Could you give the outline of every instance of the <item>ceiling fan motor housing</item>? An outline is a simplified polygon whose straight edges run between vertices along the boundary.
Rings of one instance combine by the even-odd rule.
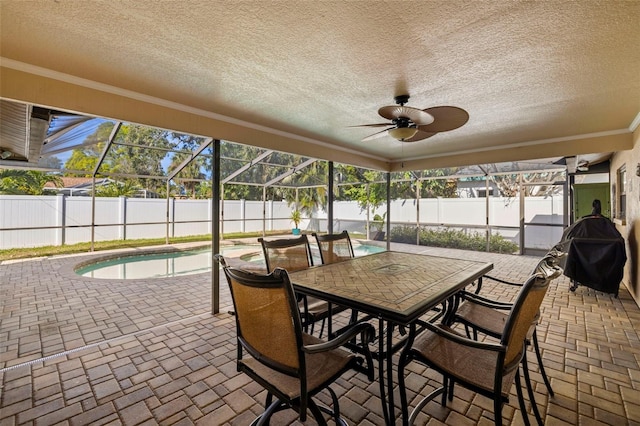
[[[406,94],[404,95],[399,95],[394,98],[394,99],[396,103],[402,106],[407,103],[410,97],[410,96]]]

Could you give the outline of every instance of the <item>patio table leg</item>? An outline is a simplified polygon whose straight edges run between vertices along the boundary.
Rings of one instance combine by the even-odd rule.
[[[385,423],[387,425],[395,425],[395,407],[393,391],[393,355],[394,351],[393,342],[393,336],[394,324],[379,317],[378,350],[378,376],[381,402],[382,406]]]

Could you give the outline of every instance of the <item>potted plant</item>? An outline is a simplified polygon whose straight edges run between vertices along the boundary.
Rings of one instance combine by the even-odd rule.
[[[383,215],[375,214],[373,218],[373,224],[376,228],[377,231],[373,239],[376,240],[380,241],[384,240],[385,236],[384,225],[385,225],[386,211]]]
[[[300,233],[299,224],[301,221],[301,214],[299,210],[298,209],[294,209],[291,213],[290,220],[294,223],[295,227],[292,230],[293,235],[299,235]]]

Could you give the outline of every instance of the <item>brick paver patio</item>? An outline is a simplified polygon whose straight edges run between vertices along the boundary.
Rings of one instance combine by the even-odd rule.
[[[165,279],[113,280],[82,278],[73,272],[74,265],[91,258],[105,255],[101,253],[0,263],[0,425],[166,424],[247,425],[262,411],[265,392],[248,378],[236,372],[235,322],[228,313],[231,303],[225,280],[221,279],[221,314],[211,315],[211,273]],[[556,395],[549,398],[533,356],[529,356],[538,405],[548,425],[640,424],[640,310],[623,287],[618,298],[581,287],[570,293],[568,279],[561,277],[553,282],[544,303],[538,332],[545,365]],[[383,425],[377,384],[354,372],[339,379],[334,388],[340,399],[343,415],[351,425]],[[418,417],[417,424],[437,424],[458,425],[493,424],[492,402],[457,386],[454,401],[445,407],[431,402]],[[493,262],[496,276],[521,282],[538,260],[534,257],[482,253],[394,244],[392,249]],[[428,393],[440,381],[438,375],[413,363],[406,378],[410,398]],[[506,421],[522,425],[514,389],[510,404],[503,409]],[[299,424],[292,410],[279,413],[271,423],[276,425]],[[514,292],[486,284],[482,294],[508,299]],[[329,396],[322,394],[319,398],[329,404]],[[528,408],[531,421],[536,422]]]

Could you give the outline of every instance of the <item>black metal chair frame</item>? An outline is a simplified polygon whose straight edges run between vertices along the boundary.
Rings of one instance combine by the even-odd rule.
[[[369,324],[358,324],[335,339],[325,342],[313,337],[314,344],[304,344],[305,336],[303,332],[298,303],[286,270],[278,268],[266,275],[262,275],[229,267],[219,253],[215,258],[223,267],[225,275],[229,284],[234,305],[237,331],[237,370],[246,374],[267,390],[264,412],[250,424],[255,425],[269,424],[272,415],[279,411],[290,408],[297,411],[301,422],[306,421],[308,409],[319,425],[326,425],[323,412],[331,415],[337,424],[347,426],[346,422],[340,417],[338,398],[329,385],[349,369],[354,369],[364,373],[371,382],[374,378],[373,359],[368,345],[374,338],[374,328]],[[283,364],[263,353],[244,337],[242,325],[243,318],[242,308],[237,305],[234,290],[234,284],[250,288],[284,288],[295,333],[298,369]],[[308,388],[308,378],[306,374],[307,355],[326,353],[337,350],[344,351],[341,347],[348,341],[354,341],[359,335],[361,341],[359,353],[363,354],[364,358],[351,354],[348,363],[314,388]],[[299,396],[292,397],[268,379],[259,374],[245,362],[245,352],[268,369],[292,377],[300,382]],[[334,410],[313,401],[312,397],[326,388],[331,396]],[[275,395],[277,401],[272,401]],[[311,339],[310,335],[305,339]]]
[[[277,267],[282,267],[285,269],[282,265],[274,265],[273,259],[269,254],[269,249],[284,249],[298,247],[304,247],[306,258],[307,267],[314,266],[313,258],[310,245],[307,236],[304,234],[298,237],[267,240],[263,238],[258,238],[263,250],[267,272],[271,272]],[[303,326],[305,330],[312,334],[314,330],[316,322],[321,321],[320,338],[322,335],[326,320],[332,313],[332,308],[328,302],[317,300],[313,300],[310,305],[308,296],[297,294],[300,307],[304,319]]]
[[[341,233],[335,234],[322,234],[312,233],[312,235],[316,240],[320,254],[322,264],[330,263],[325,258],[324,254],[324,250],[322,248],[323,244],[338,241],[346,241],[347,243],[350,258],[354,258],[354,253],[352,243],[349,235],[347,230],[343,230]]]
[[[513,303],[494,300],[478,295],[479,285],[474,293],[463,290],[456,295],[455,307],[459,307],[464,302],[471,303],[499,311],[508,311],[512,309]],[[478,339],[478,332],[482,333],[497,339],[501,339],[501,332],[486,328],[465,318],[453,310],[445,322],[449,325],[458,322],[464,325],[465,331],[468,338]],[[539,262],[533,270],[533,274],[547,268],[546,274],[552,279],[560,275],[559,262],[566,255],[553,247]],[[525,341],[525,347],[533,346],[542,378],[551,397],[555,395],[544,366],[537,336],[537,319]],[[532,405],[532,409],[539,424],[544,424],[537,406],[530,377],[526,350],[522,357],[523,374],[528,395]],[[486,274],[482,279],[488,279],[505,285],[522,288],[523,284],[497,278]],[[556,269],[552,273],[549,269]]]
[[[497,352],[493,391],[489,392],[482,387],[457,375],[454,371],[449,371],[439,368],[423,356],[419,351],[412,348],[414,342],[409,340],[399,360],[398,375],[402,409],[403,425],[412,424],[418,414],[425,405],[439,395],[442,395],[442,406],[446,404],[447,397],[451,402],[453,398],[453,389],[456,382],[471,390],[493,399],[494,403],[494,417],[496,425],[502,425],[502,406],[509,400],[502,395],[502,378],[504,374],[515,371],[515,379],[519,404],[525,424],[529,425],[520,381],[519,366],[526,350],[523,337],[518,355],[508,365],[504,365],[509,346],[520,342],[511,342],[511,335],[514,331],[516,319],[526,302],[528,292],[534,288],[542,289],[546,292],[551,278],[540,272],[530,277],[524,284],[517,298],[512,307],[500,339],[500,343],[482,342],[465,337],[455,332],[444,323],[439,325],[425,324],[428,331],[456,344],[461,348],[467,347]],[[443,375],[443,385],[422,399],[409,416],[404,373],[404,368],[412,361],[417,361],[434,369]],[[471,358],[469,362],[474,363]]]

